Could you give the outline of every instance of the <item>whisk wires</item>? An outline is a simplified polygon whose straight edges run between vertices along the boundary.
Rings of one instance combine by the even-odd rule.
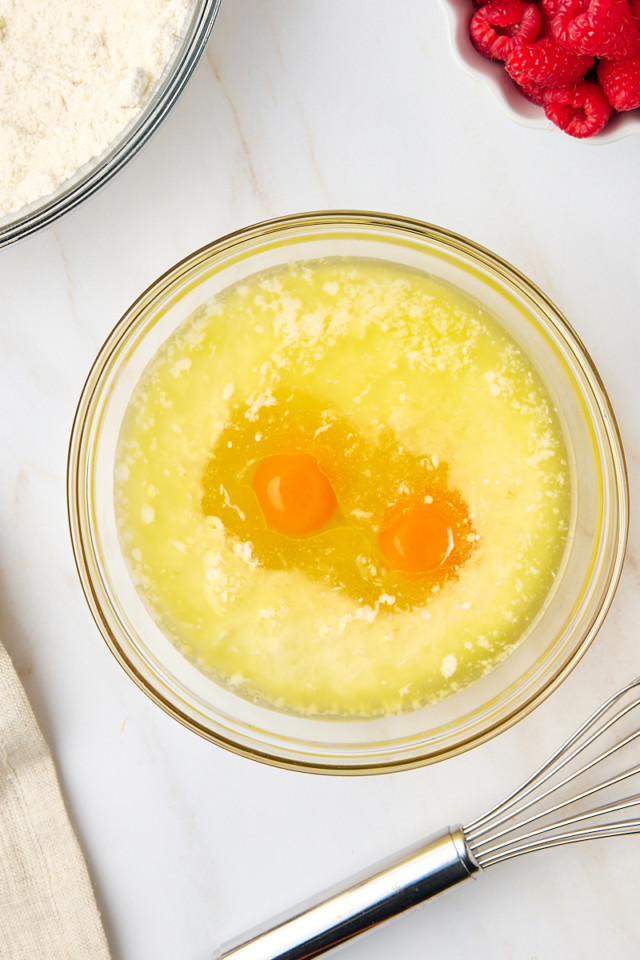
[[[633,731],[622,735],[610,746],[601,745],[608,736],[617,733],[623,722],[640,704],[640,677],[608,700],[530,777],[504,801],[464,828],[465,837],[478,864],[483,868],[536,850],[580,841],[640,832],[640,819],[636,816],[615,819],[613,815],[640,809],[640,794],[634,793],[621,798],[605,799],[597,806],[585,806],[585,801],[612,789],[640,773],[640,762],[624,766],[623,751],[629,764],[629,748],[635,746],[634,760],[640,760],[637,748],[640,732],[637,717]],[[596,767],[603,778],[595,784],[580,785]],[[604,776],[601,772],[613,762],[622,764],[622,768]],[[574,794],[557,799],[570,786]],[[594,747],[596,755],[586,758]],[[581,761],[574,767],[577,757]]]

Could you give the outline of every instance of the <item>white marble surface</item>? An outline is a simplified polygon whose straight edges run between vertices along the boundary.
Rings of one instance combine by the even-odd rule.
[[[66,449],[76,401],[96,350],[126,307],[163,269],[207,241],[250,222],[295,211],[334,207],[365,208],[412,215],[464,233],[510,260],[543,287],[569,317],[593,355],[611,396],[626,447],[633,503],[640,483],[640,202],[637,136],[601,147],[513,124],[483,87],[459,69],[450,54],[442,9],[432,0],[225,0],[205,56],[182,98],[159,133],[115,181],[59,224],[0,252],[0,395],[2,403],[0,474],[0,636],[12,655],[54,754],[70,810],[89,863],[115,960],[207,960],[223,940],[448,822],[465,821],[499,798],[609,693],[640,673],[640,526],[634,513],[626,569],[607,622],[580,665],[548,701],[513,730],[464,756],[423,770],[374,778],[339,779],[282,772],[223,752],[183,729],[149,702],[113,661],[90,618],[75,574],[67,528],[65,497]],[[343,950],[345,960],[468,956],[480,960],[558,960],[570,957],[631,960],[640,954],[639,841],[615,840],[541,854],[500,867]]]

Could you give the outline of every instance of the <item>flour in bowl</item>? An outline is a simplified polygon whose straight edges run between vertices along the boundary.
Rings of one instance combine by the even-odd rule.
[[[80,167],[104,151],[143,106],[166,67],[186,25],[186,14],[193,0],[73,0],[67,3],[50,0],[0,0],[0,216],[5,216],[50,193],[78,171]]]

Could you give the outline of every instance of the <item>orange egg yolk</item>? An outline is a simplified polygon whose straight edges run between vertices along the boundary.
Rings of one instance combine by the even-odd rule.
[[[253,477],[252,486],[267,524],[272,528],[290,536],[306,536],[321,531],[331,520],[339,507],[332,485],[315,457],[304,453],[270,455],[260,461]]]
[[[443,565],[453,550],[454,542],[453,532],[449,522],[435,504],[423,503],[411,507],[392,520],[390,524],[378,534],[378,545],[385,561],[389,568],[411,574],[425,573],[435,570]]]

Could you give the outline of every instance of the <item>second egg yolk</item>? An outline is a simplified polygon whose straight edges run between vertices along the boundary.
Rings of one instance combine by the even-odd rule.
[[[272,528],[290,536],[306,536],[321,531],[331,520],[339,507],[332,485],[315,457],[304,453],[271,455],[260,460],[253,478],[252,486],[267,524]]]
[[[454,546],[453,532],[448,521],[433,503],[416,504],[403,512],[378,534],[378,543],[383,557],[390,569],[412,574],[426,573],[437,569],[446,561]]]

